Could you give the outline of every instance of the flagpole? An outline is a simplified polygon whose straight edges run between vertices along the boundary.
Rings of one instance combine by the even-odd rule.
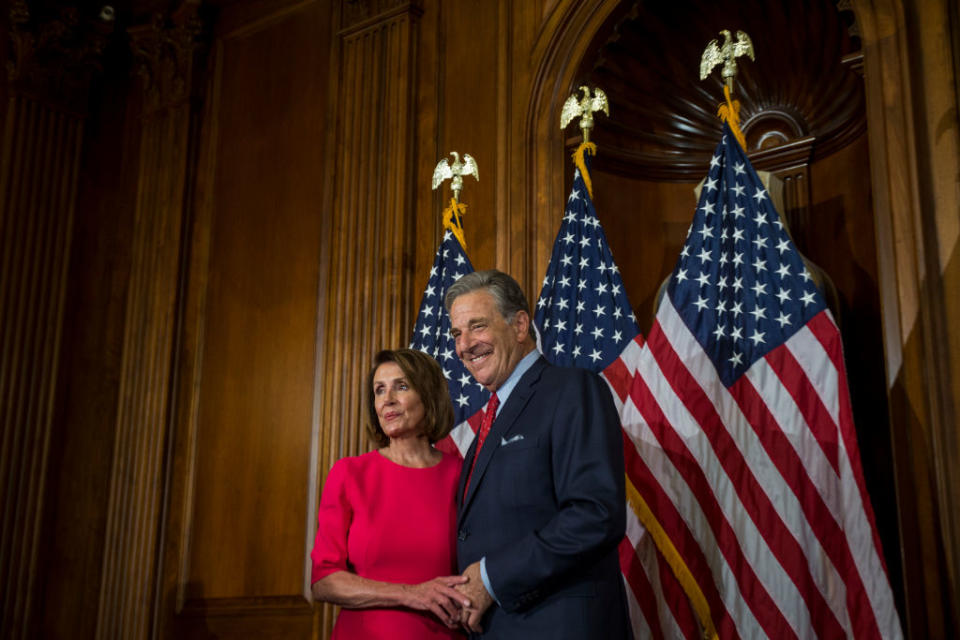
[[[577,118],[584,138],[572,157],[576,168],[571,195],[537,307],[536,323],[543,336],[542,350],[555,364],[588,368],[600,374],[608,383],[623,420],[627,419],[624,409],[629,405],[625,400],[643,341],[592,204],[593,192],[589,161],[597,152],[597,146],[589,139],[597,110],[609,114],[609,106],[603,90],[582,86],[565,102],[561,116],[562,129]],[[621,546],[621,566],[626,584],[636,599],[636,607],[631,606],[631,623],[637,635],[646,635],[648,629],[656,636],[660,636],[666,623],[665,613],[675,605],[667,593],[684,596],[691,603],[690,624],[695,626],[694,616],[698,617],[700,629],[706,638],[717,638],[705,597],[628,473],[625,479],[628,519],[627,534]],[[659,568],[660,559],[666,562],[676,578],[676,584],[668,584],[669,579]],[[636,455],[625,448],[625,464]],[[675,609],[668,615],[674,620],[678,614]]]
[[[470,154],[448,153],[453,160],[452,164],[447,158],[441,159],[435,168],[431,186],[435,190],[450,179],[451,194],[448,206],[443,209],[442,218],[443,236],[436,252],[419,308],[410,347],[423,351],[435,358],[442,368],[454,408],[455,424],[450,434],[435,445],[440,450],[462,457],[470,445],[479,422],[480,409],[485,405],[489,394],[473,380],[456,354],[444,301],[447,290],[458,278],[474,270],[467,253],[463,221],[468,205],[460,200],[464,177],[471,175],[478,180],[477,163]]]
[[[734,41],[729,30],[721,30],[721,34],[725,39],[721,46],[715,38],[710,42],[702,53],[700,68],[700,80],[706,79],[715,67],[722,64],[721,74],[724,81],[724,95],[725,101],[718,106],[718,115],[722,121],[727,123],[742,148],[746,150],[745,138],[739,126],[739,120],[740,102],[732,98],[735,80],[738,69],[735,58],[746,55],[753,61],[755,57],[752,42],[748,35],[742,31],[736,31],[736,41]]]

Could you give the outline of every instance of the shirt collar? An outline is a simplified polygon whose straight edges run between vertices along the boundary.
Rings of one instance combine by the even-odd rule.
[[[538,349],[534,349],[529,353],[523,357],[505,381],[496,391],[499,400],[498,415],[521,377],[527,372],[540,355]]]

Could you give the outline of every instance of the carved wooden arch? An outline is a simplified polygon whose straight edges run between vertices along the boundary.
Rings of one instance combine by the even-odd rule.
[[[644,55],[658,57],[664,39],[651,39],[648,48],[609,48],[631,38],[630,26],[642,21],[643,3],[627,1],[591,3],[572,0],[559,2],[544,24],[533,48],[532,65],[534,72],[524,128],[525,167],[534,184],[522,194],[527,205],[524,226],[538,230],[532,238],[533,256],[526,263],[512,265],[527,281],[536,282],[546,263],[557,213],[562,211],[566,154],[556,152],[565,147],[570,152],[579,138],[577,130],[558,131],[558,116],[562,103],[577,83],[604,85],[615,112],[594,134],[602,151],[595,166],[600,170],[652,180],[695,183],[712,152],[719,129],[713,99],[704,96],[719,94],[720,80],[714,77],[714,93],[661,75],[644,76],[645,83],[662,82],[667,89],[662,102],[642,99],[617,82],[616,74]],[[765,93],[745,68],[745,85],[752,95],[745,95],[745,129],[756,168],[773,171],[800,169],[801,185],[809,185],[808,165],[813,155],[827,156],[859,136],[864,130],[862,85],[844,64],[826,67],[823,55],[800,66],[807,81],[812,75],[829,79],[829,85],[839,93],[833,105],[827,100],[828,90],[807,98],[803,82]],[[787,216],[805,219],[809,201],[809,187],[801,186],[788,206]],[[847,3],[842,1],[834,8],[841,16],[839,28],[856,33],[856,23]],[[850,44],[832,40],[828,55],[845,56],[851,45],[857,48],[859,37],[850,35]],[[689,58],[690,37],[676,43]],[[774,149],[766,149],[766,138],[779,133]],[[826,9],[822,8],[810,20],[816,25]],[[754,18],[753,26],[769,14],[761,12]],[[677,137],[688,134],[692,138],[679,145]],[[786,20],[786,14],[774,12],[776,20]],[[793,183],[797,175],[780,175]],[[669,115],[677,111],[684,113],[681,119]],[[669,143],[653,142],[662,135]],[[795,232],[804,226],[796,221]]]
[[[522,269],[523,282],[538,285],[548,263],[560,213],[564,206],[564,163],[570,161],[564,152],[564,134],[559,127],[560,110],[574,81],[583,56],[597,33],[620,4],[619,0],[561,0],[545,22],[535,43],[532,54],[534,74],[523,131],[523,162],[528,178],[524,206],[528,241],[526,246],[532,247],[532,254]],[[535,300],[538,290],[526,292]]]

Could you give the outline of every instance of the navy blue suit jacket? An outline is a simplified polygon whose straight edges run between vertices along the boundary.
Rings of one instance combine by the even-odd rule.
[[[487,638],[593,638],[616,639],[630,637],[625,594],[616,551],[625,531],[625,495],[621,429],[609,389],[600,377],[586,370],[554,367],[541,356],[521,378],[498,414],[479,457],[464,501],[464,486],[477,441],[467,451],[458,493],[457,552],[460,570],[485,556],[488,578],[501,606],[493,605],[481,621]]]

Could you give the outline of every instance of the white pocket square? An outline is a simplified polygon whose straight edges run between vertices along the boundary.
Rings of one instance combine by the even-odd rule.
[[[501,440],[500,446],[506,446],[510,444],[524,439],[524,434],[517,434],[508,439],[502,437]]]

